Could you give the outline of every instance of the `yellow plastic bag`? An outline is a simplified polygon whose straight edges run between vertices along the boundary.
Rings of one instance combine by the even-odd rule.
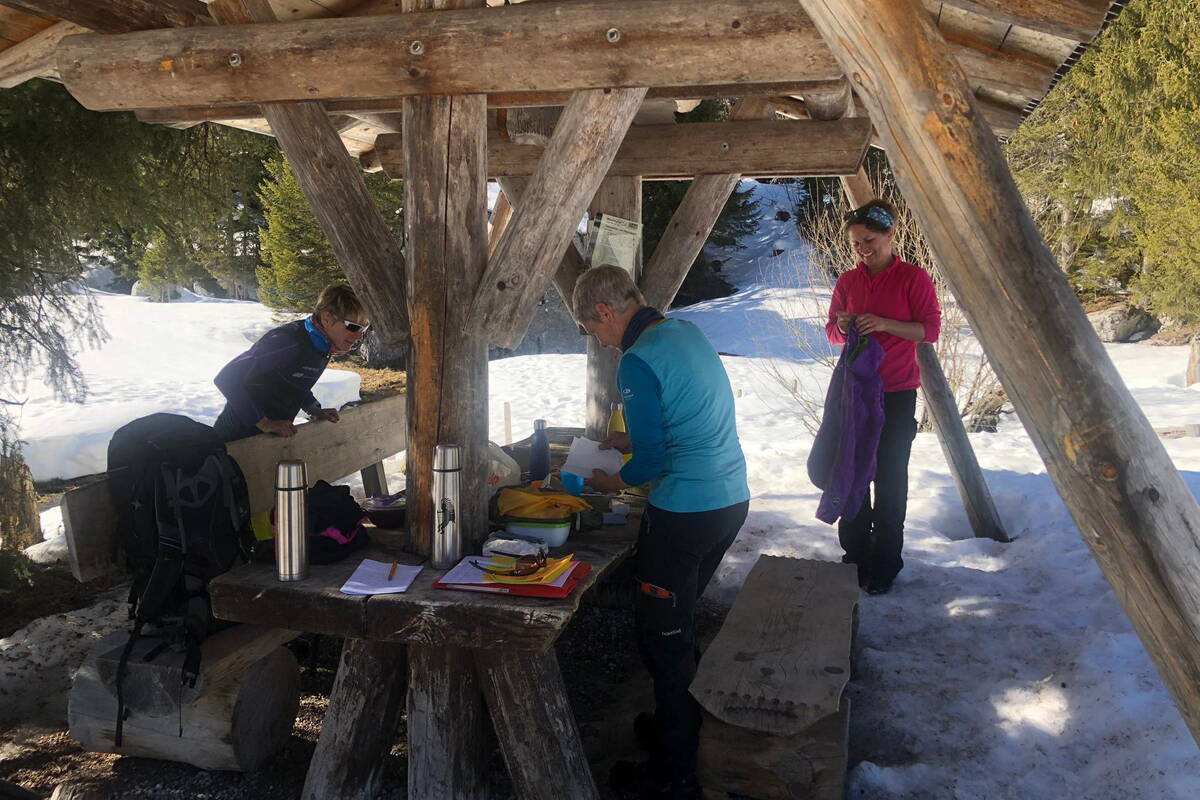
[[[541,520],[550,520],[565,519],[578,512],[590,510],[591,506],[587,501],[564,492],[543,490],[535,482],[525,487],[509,487],[501,490],[497,502],[497,508],[501,515],[522,519]]]

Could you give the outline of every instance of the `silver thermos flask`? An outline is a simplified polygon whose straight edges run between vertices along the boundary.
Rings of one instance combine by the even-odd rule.
[[[434,511],[434,528],[432,536],[432,551],[431,562],[434,569],[449,569],[458,563],[463,555],[463,541],[458,516],[461,470],[460,446],[452,444],[436,445],[433,459],[432,496]]]
[[[299,460],[286,460],[278,463],[275,486],[275,550],[278,580],[287,582],[302,580],[307,577],[309,565],[307,547],[307,483],[305,462]]]

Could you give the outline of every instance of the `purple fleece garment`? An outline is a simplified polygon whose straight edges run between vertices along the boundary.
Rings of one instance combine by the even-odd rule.
[[[823,491],[816,517],[830,525],[843,516],[851,518],[857,514],[875,476],[877,450],[883,425],[883,383],[877,371],[885,353],[880,344],[869,334],[861,352],[850,361],[861,338],[852,324],[827,392],[822,421],[808,460],[809,479]]]

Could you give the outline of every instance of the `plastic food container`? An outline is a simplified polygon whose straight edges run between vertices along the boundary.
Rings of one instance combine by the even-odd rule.
[[[406,500],[404,490],[391,495],[369,497],[361,504],[361,508],[373,525],[383,529],[399,530],[405,528],[406,514]]]
[[[549,547],[558,547],[565,543],[572,525],[572,516],[561,519],[542,520],[528,519],[506,519],[506,533],[512,536],[517,536],[533,538],[543,542]]]

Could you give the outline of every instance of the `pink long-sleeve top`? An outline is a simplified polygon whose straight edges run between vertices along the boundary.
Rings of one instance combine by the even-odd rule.
[[[837,312],[844,311],[853,314],[871,313],[881,317],[908,322],[921,322],[924,328],[924,342],[935,343],[940,333],[941,313],[933,282],[922,268],[904,261],[897,256],[889,267],[874,276],[863,263],[841,275],[836,283],[830,306],[826,328],[829,342],[842,345],[847,338],[837,327]],[[885,333],[872,333],[883,348],[884,355],[879,371],[885,393],[920,388],[920,375],[916,357],[916,342]]]

